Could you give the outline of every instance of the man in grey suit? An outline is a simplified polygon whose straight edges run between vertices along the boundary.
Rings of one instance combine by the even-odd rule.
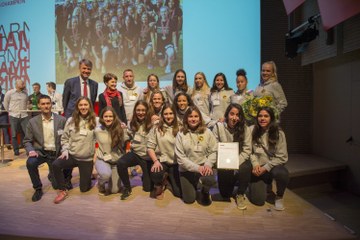
[[[90,99],[93,106],[94,106],[97,97],[98,85],[96,81],[89,79],[91,74],[93,65],[91,61],[86,59],[82,59],[79,63],[80,76],[74,77],[66,80],[64,84],[63,96],[63,100],[64,116],[67,118],[71,117],[72,113],[75,108],[75,104],[77,100],[80,96],[86,96]]]
[[[53,173],[52,162],[59,156],[61,147],[61,141],[60,141],[66,121],[64,117],[51,112],[52,105],[51,98],[46,95],[41,95],[38,100],[38,106],[42,113],[29,120],[24,141],[25,148],[28,155],[27,163],[26,164],[35,192],[32,197],[32,201],[35,202],[40,200],[43,194],[42,185],[39,174],[38,166],[46,162],[49,167],[49,173],[48,177],[51,182],[54,189],[56,189],[57,185],[53,177]],[[68,182],[71,180],[71,172],[69,169],[64,175]]]

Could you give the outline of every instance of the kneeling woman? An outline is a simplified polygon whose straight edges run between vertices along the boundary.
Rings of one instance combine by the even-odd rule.
[[[273,179],[275,180],[277,189],[275,201],[275,209],[280,211],[284,209],[283,199],[284,193],[289,181],[289,173],[284,165],[288,160],[288,156],[286,140],[284,133],[277,124],[273,110],[267,107],[259,109],[257,116],[257,122],[254,126],[252,138],[253,151],[251,155],[251,160],[253,167],[251,179],[250,197],[250,201],[257,205],[265,205],[267,190],[266,184],[271,184]]]
[[[100,114],[99,118],[100,126],[96,127],[95,132],[96,139],[99,146],[96,152],[97,158],[95,164],[95,168],[99,175],[98,184],[99,191],[99,195],[108,195],[112,193],[118,193],[120,186],[120,182],[116,183],[116,186],[112,186],[112,183],[119,179],[117,172],[115,170],[116,176],[113,176],[112,168],[116,167],[117,162],[120,158],[125,152],[124,148],[125,136],[124,131],[118,118],[116,113],[112,107],[109,106],[104,108]]]
[[[144,192],[150,192],[152,187],[150,177],[150,170],[152,162],[147,154],[146,144],[148,139],[149,130],[150,131],[152,126],[151,121],[149,107],[146,101],[142,100],[138,100],[135,104],[134,109],[134,114],[131,120],[130,125],[130,134],[132,138],[131,143],[131,150],[127,153],[121,157],[117,163],[117,167],[119,176],[124,186],[124,188],[121,196],[121,200],[125,200],[130,196],[132,191],[131,188],[128,171],[128,167],[132,167],[138,165],[142,168],[143,176],[142,174],[143,188]]]
[[[162,110],[159,125],[154,127],[151,131],[148,138],[147,149],[148,154],[153,162],[150,174],[151,178],[154,183],[154,191],[153,196],[160,200],[163,198],[164,191],[166,187],[167,178],[169,178],[173,195],[180,198],[180,183],[178,169],[178,165],[175,160],[174,151],[175,138],[179,130],[179,127],[176,116],[176,112],[171,104],[167,103]]]
[[[236,194],[234,197],[236,202],[237,208],[242,210],[247,208],[244,202],[244,194],[250,181],[252,166],[250,161],[251,147],[251,130],[246,126],[244,114],[242,107],[238,104],[230,104],[227,108],[224,116],[225,118],[225,122],[218,122],[213,129],[213,132],[218,142],[239,142],[239,166],[238,171],[221,169],[218,169],[218,185],[220,194],[223,198],[228,199],[233,196],[233,191],[237,181],[239,184]]]
[[[93,160],[95,152],[95,137],[94,130],[96,126],[96,117],[88,97],[81,97],[77,100],[72,117],[68,119],[63,133],[61,138],[62,152],[59,158],[54,161],[53,164],[54,176],[59,186],[59,191],[57,196],[54,200],[54,203],[59,203],[69,196],[65,186],[65,182],[63,173],[63,169],[71,169],[75,167],[79,167],[80,183],[80,191],[85,192],[91,190],[91,178],[93,167]]]
[[[209,129],[207,129],[200,112],[198,108],[192,105],[186,112],[184,117],[183,128],[177,135],[175,143],[175,152],[179,166],[180,178],[182,194],[182,198],[184,202],[189,204],[194,202],[196,199],[198,182],[202,185],[201,189],[199,203],[206,206],[211,204],[210,193],[209,194],[210,188],[216,184],[215,178],[213,172],[213,166],[216,161],[216,156],[217,146],[215,137]]]

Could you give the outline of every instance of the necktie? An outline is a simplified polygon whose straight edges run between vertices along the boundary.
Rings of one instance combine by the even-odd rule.
[[[87,81],[84,81],[84,86],[83,95],[86,97],[88,97],[87,88]]]

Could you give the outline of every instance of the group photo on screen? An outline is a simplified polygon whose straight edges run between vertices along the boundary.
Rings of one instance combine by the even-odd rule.
[[[56,41],[55,48],[56,70],[56,82],[62,84],[65,80],[78,72],[78,61],[85,58],[89,59],[94,63],[93,72],[94,79],[101,79],[106,72],[120,72],[124,69],[131,68],[137,73],[137,79],[145,81],[150,73],[155,72],[161,77],[173,74],[175,70],[183,67],[183,40],[182,36],[183,16],[181,0],[64,0],[55,2],[55,25]]]

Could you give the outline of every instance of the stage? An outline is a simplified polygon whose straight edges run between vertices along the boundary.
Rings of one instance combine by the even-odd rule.
[[[271,204],[260,207],[252,205],[246,200],[247,210],[238,210],[233,202],[213,202],[211,206],[205,208],[197,203],[188,206],[180,200],[172,196],[167,190],[162,201],[149,198],[149,194],[141,190],[139,177],[133,177],[132,184],[139,185],[133,188],[133,194],[128,200],[120,201],[119,194],[107,196],[99,196],[95,185],[88,193],[80,193],[78,186],[78,171],[74,169],[73,180],[74,189],[69,192],[69,198],[57,205],[52,202],[57,192],[52,189],[47,177],[47,166],[40,167],[40,172],[43,183],[44,194],[41,200],[35,203],[30,200],[34,192],[26,168],[26,156],[22,148],[21,154],[12,161],[9,166],[0,168],[0,189],[1,193],[0,204],[0,239],[40,239],[355,239],[355,237],[341,225],[307,202],[290,190],[286,191],[284,199],[286,210],[281,212],[273,210]],[[13,159],[13,152],[6,150],[5,155]]]

